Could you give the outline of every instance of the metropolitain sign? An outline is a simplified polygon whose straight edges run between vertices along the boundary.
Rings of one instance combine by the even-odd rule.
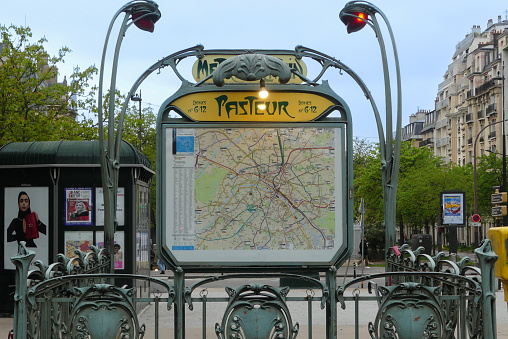
[[[194,79],[198,82],[204,79],[213,73],[216,68],[223,62],[236,55],[206,55],[198,60],[197,59],[192,68],[192,74]],[[307,76],[307,67],[303,60],[299,59],[292,55],[270,55],[282,60],[284,62],[292,69],[294,69],[304,76]],[[232,76],[230,79],[225,79],[225,83],[244,83],[245,81]],[[294,73],[288,83],[302,83],[302,80],[297,76]],[[263,79],[268,83],[278,83],[277,79],[272,76],[269,76]],[[208,83],[213,83],[211,78],[206,81]]]

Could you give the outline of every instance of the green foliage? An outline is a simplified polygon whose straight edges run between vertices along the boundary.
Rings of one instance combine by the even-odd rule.
[[[87,139],[91,137],[90,132],[75,119],[78,110],[86,105],[86,100],[72,100],[80,97],[93,95],[93,91],[87,94],[88,82],[97,70],[92,66],[81,72],[77,67],[70,79],[70,84],[57,83],[58,64],[64,62],[65,55],[71,51],[64,46],[56,56],[50,56],[44,48],[45,38],[33,42],[30,28],[0,26],[1,43],[0,62],[0,145],[13,141],[23,142],[30,141],[41,141],[65,139]]]
[[[140,114],[139,109],[136,105],[131,105],[127,110],[125,117],[122,135],[123,139],[129,142],[137,149],[146,155],[152,164],[152,166],[155,166],[156,151],[156,123],[157,117],[152,108],[148,107],[143,108]]]
[[[356,136],[353,140],[353,168],[360,168],[367,165],[369,161],[370,157],[374,156],[375,157],[377,153],[377,144],[372,143],[365,139],[361,139]]]
[[[365,225],[376,224],[381,225],[383,220],[383,202],[380,163],[380,159],[377,145],[357,138],[353,140],[353,165],[355,196],[355,206],[354,211],[357,218],[359,217],[358,212],[361,197],[365,199],[365,207],[367,211],[365,218]],[[369,243],[373,242],[368,237]]]
[[[441,160],[435,157],[430,149],[426,148],[414,148],[408,143],[403,143],[401,151],[401,162],[399,178],[399,183],[397,195],[397,215],[400,220],[400,217],[407,226],[420,227],[435,221],[437,215],[436,211],[439,211],[439,192],[445,189],[446,183],[446,172]]]
[[[401,149],[400,171],[397,195],[397,215],[398,223],[413,229],[407,233],[418,231],[428,231],[423,228],[435,223],[440,209],[440,192],[447,190],[461,190],[466,192],[466,214],[471,215],[474,210],[473,177],[473,169],[472,165],[458,166],[451,164],[444,164],[440,158],[434,156],[431,149],[411,147],[411,143],[403,143]],[[364,198],[366,210],[365,221],[367,239],[373,248],[384,248],[384,233],[383,224],[384,218],[382,185],[380,165],[380,158],[378,150],[364,145],[374,145],[364,141],[354,140],[354,151],[361,150],[354,155],[354,168],[355,204],[359,204],[360,198]],[[479,212],[488,215],[491,207],[490,198],[492,191],[492,186],[500,184],[501,172],[501,161],[494,155],[479,157],[478,170],[478,180]]]

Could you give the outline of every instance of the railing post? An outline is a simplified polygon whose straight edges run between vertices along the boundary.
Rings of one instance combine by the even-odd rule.
[[[27,279],[29,266],[35,256],[35,252],[28,250],[25,246],[25,242],[20,242],[18,248],[18,253],[10,258],[16,267],[15,279],[14,312],[14,339],[23,339],[27,338],[27,301]]]
[[[495,292],[495,286],[494,265],[498,258],[498,256],[493,252],[490,240],[485,239],[479,248],[475,249],[475,252],[480,263],[482,282],[483,297],[482,300],[483,317],[484,339],[497,339],[496,318],[496,312],[495,301],[496,297]]]
[[[326,338],[329,339],[337,339],[337,299],[336,292],[337,294],[336,278],[336,274],[337,270],[335,266],[331,266],[326,273],[326,285],[329,289],[329,297],[327,298],[326,309],[326,325],[327,329]]]
[[[175,306],[174,327],[174,334],[175,339],[185,339],[185,302],[184,298],[185,286],[185,273],[181,267],[177,267],[177,268],[174,272],[175,301],[174,302]]]

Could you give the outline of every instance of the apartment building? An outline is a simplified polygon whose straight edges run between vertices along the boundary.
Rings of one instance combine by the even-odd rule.
[[[472,30],[462,41],[458,43],[450,65],[444,75],[444,81],[439,84],[435,107],[435,111],[427,113],[424,128],[426,140],[431,138],[433,143],[428,143],[424,146],[433,145],[435,155],[442,157],[445,162],[453,162],[462,166],[473,162],[475,146],[477,157],[489,151],[494,152],[502,149],[502,87],[502,51],[507,48],[508,38],[508,20],[503,20],[500,15],[496,23],[489,19],[487,29],[482,32],[480,26],[473,26]]]
[[[402,134],[402,141],[410,141],[413,147],[419,147],[424,139],[422,132],[424,126],[426,114],[427,111],[422,110],[418,110],[415,114],[411,114],[409,118],[410,118],[410,123],[403,127]]]

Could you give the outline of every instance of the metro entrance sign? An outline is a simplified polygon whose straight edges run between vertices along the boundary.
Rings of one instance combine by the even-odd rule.
[[[283,121],[302,122],[314,120],[335,105],[331,100],[315,94],[309,93],[273,93],[276,99],[260,99],[257,91],[244,91],[240,92],[214,92],[190,94],[177,99],[172,104],[187,116],[195,121],[221,122],[242,121]]]
[[[213,78],[213,84],[203,79],[196,86],[184,81],[182,87],[161,106],[158,122],[158,220],[161,229],[157,242],[161,255],[170,265],[196,271],[221,266],[240,269],[247,267],[328,267],[342,264],[352,250],[352,133],[349,109],[342,99],[332,91],[326,82],[319,84],[297,83],[280,84],[275,81],[267,85],[269,96],[263,100],[259,95],[260,79],[267,76],[288,81],[291,77],[281,73],[290,67],[282,62],[271,71],[249,81],[227,82],[222,78],[241,77],[231,65],[235,63],[235,55],[218,66],[208,78]],[[245,65],[250,59],[274,64],[273,57],[264,61],[264,55],[260,54],[250,57],[242,55],[242,66],[255,73],[256,65]],[[228,67],[227,72],[221,66]]]
[[[193,78],[198,82],[206,78],[214,72],[214,71],[221,63],[234,56],[234,54],[208,54],[196,60],[193,66],[192,71]],[[307,76],[307,69],[306,65],[302,60],[297,58],[293,55],[285,54],[281,55],[277,54],[272,56],[276,57],[286,63],[291,69],[295,69],[304,76]],[[293,74],[288,82],[289,83],[302,83],[302,79]],[[272,75],[265,78],[266,83],[275,82],[277,81]],[[246,82],[238,78],[232,78],[228,82],[235,83]],[[213,82],[210,78],[208,82]]]

